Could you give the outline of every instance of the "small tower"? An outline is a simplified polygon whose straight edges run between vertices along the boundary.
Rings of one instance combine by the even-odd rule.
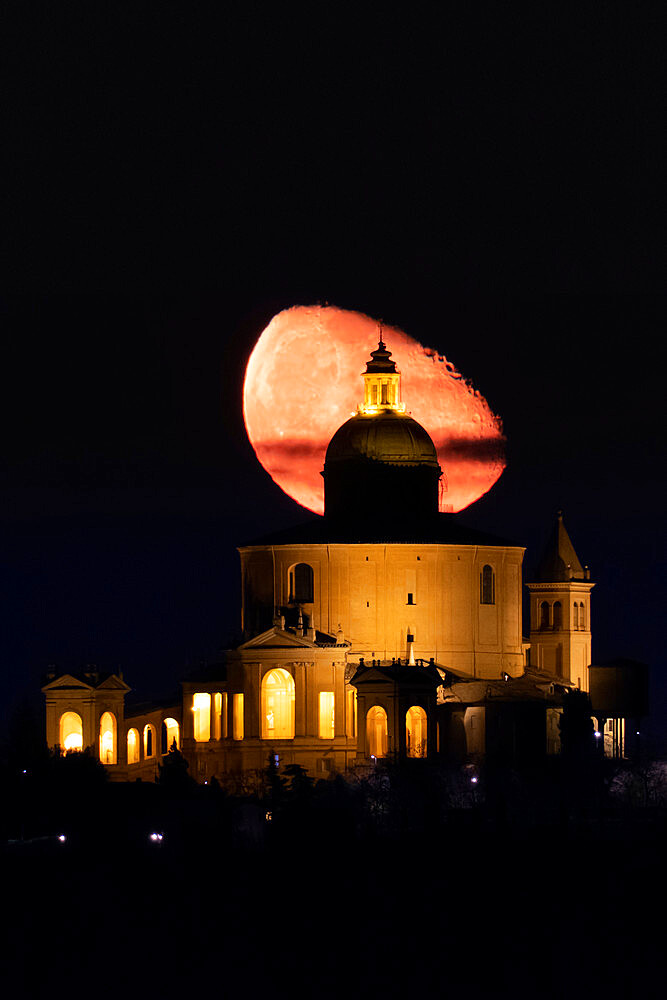
[[[591,660],[590,595],[594,585],[590,580],[589,567],[582,567],[564,525],[562,514],[559,510],[554,529],[537,568],[534,581],[526,583],[530,593],[530,663],[532,667],[570,683],[584,691],[589,691],[589,668]]]
[[[387,350],[382,338],[382,331],[380,327],[380,336],[377,350],[371,352],[371,358],[366,364],[366,371],[363,375],[364,383],[364,401],[358,408],[358,412],[368,415],[376,414],[386,410],[392,410],[401,413],[405,412],[406,406],[401,400],[401,377],[394,361],[390,360],[391,352]]]

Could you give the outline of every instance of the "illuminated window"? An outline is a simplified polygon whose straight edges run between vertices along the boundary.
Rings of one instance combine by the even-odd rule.
[[[294,739],[295,688],[294,680],[289,672],[281,668],[277,668],[266,674],[261,682],[262,739]]]
[[[347,735],[356,739],[357,737],[357,693],[356,689],[351,689],[347,691]]]
[[[127,734],[127,760],[128,764],[138,763],[140,759],[139,733],[137,729],[131,728]]]
[[[222,692],[222,709],[221,713],[222,717],[222,738],[224,739],[228,738],[228,696],[227,692]]]
[[[211,694],[200,692],[193,695],[193,705],[194,739],[198,742],[208,742],[210,738],[211,705]]]
[[[218,692],[214,694],[213,698],[214,708],[214,739],[218,740],[221,739],[222,731],[222,694]]]
[[[558,629],[562,628],[562,606],[560,601],[555,601],[553,607],[553,625],[554,629]]]
[[[369,756],[380,757],[386,756],[388,743],[387,736],[387,715],[384,709],[379,706],[373,706],[368,712],[366,718],[367,740],[368,752]]]
[[[144,728],[143,739],[144,737],[144,757],[149,758],[153,757],[155,753],[155,729],[151,724],[147,724]]]
[[[483,566],[480,576],[480,604],[491,605],[495,604],[495,575],[491,566],[487,564]]]
[[[289,603],[313,603],[314,585],[314,577],[312,568],[308,564],[300,563],[289,569]]]
[[[60,719],[60,739],[59,741],[61,748],[67,752],[74,751],[81,751],[83,748],[83,729],[81,717],[76,712],[68,711],[63,714]]]
[[[334,692],[330,691],[321,691],[319,695],[319,737],[325,739],[333,739],[335,730],[334,705]]]
[[[244,736],[244,693],[237,693],[233,695],[233,740],[243,740]]]
[[[418,706],[413,706],[406,712],[406,749],[408,757],[427,757],[427,718],[425,710]]]
[[[548,602],[544,601],[540,603],[540,629],[549,629],[549,606]]]
[[[100,760],[105,764],[114,764],[117,762],[116,753],[116,723],[115,716],[111,713],[107,711],[101,715],[99,740],[100,746]]]
[[[162,754],[166,754],[171,748],[175,740],[177,749],[179,746],[179,734],[180,728],[178,722],[172,718],[164,718],[162,725],[162,745],[161,750]]]

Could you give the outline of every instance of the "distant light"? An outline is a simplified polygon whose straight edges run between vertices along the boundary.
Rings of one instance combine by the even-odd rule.
[[[265,818],[267,822],[273,821],[272,820],[272,811],[267,811],[265,814]]]
[[[471,779],[471,783],[475,784],[476,783],[478,782],[478,778],[477,776],[473,776]]]
[[[66,835],[62,834],[60,836],[59,834],[58,840],[62,843],[66,842]]]
[[[164,834],[155,832],[150,834],[150,840],[153,842],[162,842]]]
[[[601,732],[596,730],[594,733],[595,738],[598,739],[601,737]]]
[[[27,770],[25,769],[23,769],[22,773],[25,774],[27,774]]]

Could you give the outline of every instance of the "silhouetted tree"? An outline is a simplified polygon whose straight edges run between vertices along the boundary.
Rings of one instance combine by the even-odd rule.
[[[189,763],[178,748],[174,739],[168,752],[162,759],[158,766],[158,774],[157,783],[169,791],[179,793],[190,791],[196,784],[195,780],[188,774]]]

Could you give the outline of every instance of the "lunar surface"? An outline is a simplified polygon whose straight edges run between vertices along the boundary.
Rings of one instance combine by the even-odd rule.
[[[301,505],[320,515],[324,509],[323,469],[327,445],[337,428],[355,412],[363,397],[362,371],[378,342],[379,322],[364,314],[328,306],[295,306],[274,316],[257,341],[246,367],[243,397],[245,427],[258,458],[277,485]],[[423,346],[398,328],[382,325],[383,339],[402,376],[402,398],[410,415],[426,428],[436,447],[445,485],[440,510],[458,512],[486,494],[505,469],[505,440],[500,419],[492,413],[484,397],[440,354]]]

